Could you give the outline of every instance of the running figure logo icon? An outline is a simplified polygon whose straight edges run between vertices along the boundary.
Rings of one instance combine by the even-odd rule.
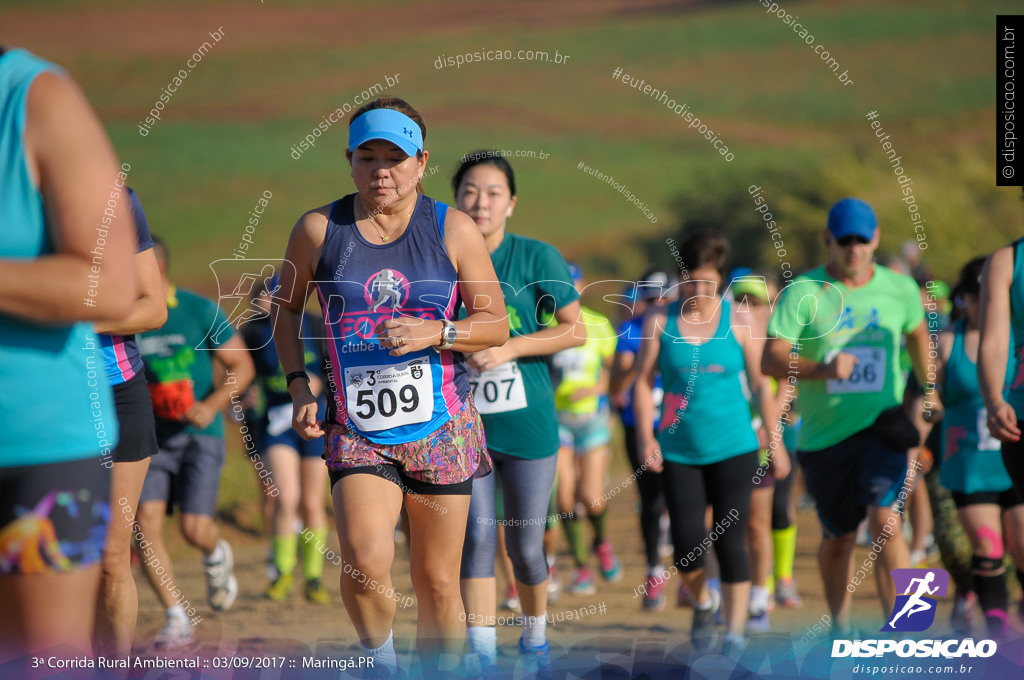
[[[945,598],[949,583],[949,575],[944,569],[897,569],[890,572],[896,588],[897,597],[890,619],[880,631],[921,632],[933,625],[937,605],[937,598]]]
[[[366,284],[366,300],[370,307],[370,311],[375,312],[388,301],[393,311],[402,305],[402,288],[408,289],[408,281],[401,273],[389,268],[384,268],[375,274]]]

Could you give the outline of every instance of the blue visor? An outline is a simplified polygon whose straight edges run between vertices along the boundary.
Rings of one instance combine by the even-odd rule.
[[[349,128],[349,150],[353,151],[362,144],[368,141],[378,139],[389,141],[395,144],[409,156],[413,156],[423,149],[423,137],[419,126],[411,118],[400,112],[390,109],[375,109],[361,115],[353,121]]]

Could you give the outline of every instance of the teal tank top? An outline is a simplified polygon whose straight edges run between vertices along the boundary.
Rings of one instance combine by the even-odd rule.
[[[44,464],[108,455],[118,440],[118,424],[99,349],[99,342],[90,324],[38,325],[0,312],[0,448],[0,468]],[[46,71],[61,72],[57,67],[17,48],[0,55],[0,226],[0,267],[3,259],[26,260],[54,252],[45,217],[41,193],[29,175],[25,157],[24,138],[29,88],[35,77]]]
[[[987,426],[987,415],[979,387],[976,364],[967,356],[964,338],[966,323],[962,319],[954,326],[954,342],[945,371],[942,396],[945,412],[942,424],[942,458],[940,478],[942,486],[959,493],[1003,492],[1013,485],[1003,464],[1000,449],[1001,443],[990,435]]]
[[[1009,371],[1012,377],[1007,401],[1016,410],[1018,419],[1024,419],[1024,238],[1017,240],[1013,245],[1014,262],[1013,275],[1010,291],[1010,304],[1011,308],[1010,323],[1011,338],[1010,343],[1011,351]]]
[[[663,409],[658,438],[664,460],[693,465],[710,464],[759,449],[757,439],[751,423],[749,402],[744,395],[741,373],[746,370],[741,346],[732,334],[730,320],[730,302],[722,299],[719,325],[712,339],[698,346],[683,340],[677,324],[682,303],[676,302],[669,305],[666,327],[662,334],[658,363],[664,391]]]

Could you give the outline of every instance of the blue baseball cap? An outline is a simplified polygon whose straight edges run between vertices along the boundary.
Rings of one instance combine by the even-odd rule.
[[[581,268],[577,264],[570,262],[568,265],[571,277],[574,282],[580,282],[583,278],[583,273]]]
[[[866,202],[855,198],[844,198],[831,207],[828,217],[828,229],[835,238],[839,239],[850,235],[859,236],[870,241],[875,235],[877,228],[877,219],[873,210]]]
[[[753,270],[749,267],[741,266],[733,269],[728,276],[728,280],[730,283],[738,279],[741,279],[753,275]]]
[[[420,127],[413,119],[398,111],[390,109],[374,109],[361,115],[353,121],[349,128],[349,150],[353,151],[362,144],[368,141],[378,139],[389,141],[401,148],[408,156],[412,156],[423,150],[423,137]]]

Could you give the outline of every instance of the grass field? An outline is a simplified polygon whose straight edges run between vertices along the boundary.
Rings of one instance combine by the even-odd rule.
[[[1012,6],[1007,3],[789,3],[787,7],[855,80],[846,88],[795,32],[758,3],[671,3],[579,13],[572,2],[545,21],[502,21],[509,11],[482,12],[463,2],[432,4],[446,21],[435,21],[419,2],[381,10],[379,24],[398,23],[385,43],[345,22],[351,11],[323,1],[284,6],[228,3],[148,4],[84,2],[58,4],[64,23],[86,22],[100,31],[93,41],[61,40],[45,26],[54,11],[15,2],[18,35],[0,35],[8,43],[26,45],[64,64],[78,78],[102,115],[156,228],[176,252],[175,277],[211,293],[207,262],[230,255],[257,196],[266,189],[275,195],[254,237],[256,256],[279,257],[290,227],[301,212],[351,190],[344,159],[347,119],[334,125],[297,161],[288,152],[326,115],[387,75],[401,74],[394,91],[422,110],[429,129],[428,146],[440,171],[426,182],[428,193],[450,201],[449,176],[461,154],[484,147],[545,151],[550,158],[518,160],[521,202],[510,229],[550,240],[589,266],[591,276],[633,276],[650,257],[671,262],[660,242],[677,231],[693,202],[729,200],[752,183],[763,186],[802,265],[821,255],[816,245],[804,243],[819,229],[828,203],[838,193],[858,193],[874,203],[887,229],[883,249],[893,250],[913,233],[896,184],[863,115],[876,109],[914,184],[929,227],[929,259],[941,275],[951,276],[967,255],[958,244],[964,227],[977,228],[971,247],[990,250],[1018,232],[1017,194],[992,187],[993,15]],[[616,67],[665,91],[718,132],[736,158],[727,164],[703,137],[662,104],[610,76]],[[177,90],[150,134],[141,138],[136,126],[192,51],[222,25],[225,34]],[[495,61],[435,69],[436,58],[480,49],[545,50],[571,56],[567,64]],[[625,185],[659,217],[654,225],[612,188],[575,168],[581,160]],[[790,186],[772,186],[778,176],[808,178],[826,188],[820,206],[787,197]],[[270,12],[277,30],[263,30]]]

